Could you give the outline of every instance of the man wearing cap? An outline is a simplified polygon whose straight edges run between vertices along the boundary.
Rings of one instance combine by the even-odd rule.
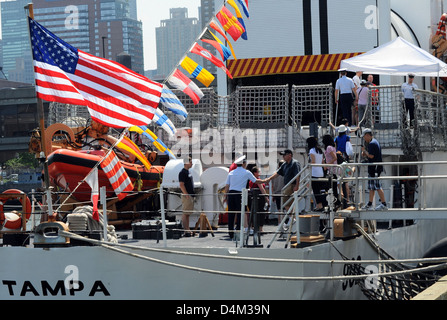
[[[410,74],[409,73],[407,82],[403,83],[401,88],[404,95],[405,108],[404,121],[402,122],[406,123],[407,112],[409,112],[410,118],[410,125],[414,124],[413,123],[414,117],[414,109],[415,103],[413,91],[418,88],[417,84],[413,83],[414,79],[414,74]]]
[[[300,177],[296,177],[299,172],[301,171],[301,167],[299,162],[293,158],[293,153],[289,148],[279,153],[283,156],[284,163],[269,177],[265,179],[266,184],[273,179],[277,178],[279,176],[284,176],[284,185],[289,184],[283,192],[284,195],[283,202],[284,203],[289,199],[293,192],[297,191],[299,187]],[[287,212],[291,204],[289,204],[285,208]],[[282,220],[281,216],[278,217],[278,223]],[[292,179],[295,179],[292,183]]]
[[[349,159],[346,148],[347,142],[350,142],[350,136],[348,135],[349,131],[347,126],[342,124],[338,127],[338,136],[334,139],[336,146],[336,151],[340,151],[343,155]]]
[[[192,166],[192,157],[184,158],[184,167],[179,173],[178,177],[180,186],[182,193],[181,200],[182,198],[182,224],[185,231],[184,236],[189,237],[193,235],[190,229],[189,222],[189,218],[194,208],[194,186],[193,179],[189,171]]]
[[[346,76],[348,70],[344,69],[339,69],[341,77],[336,81],[335,92],[335,99],[337,104],[339,104],[342,114],[344,118],[348,119],[349,126],[353,125],[352,124],[351,107],[354,101],[354,96],[357,101],[357,93],[355,85],[352,79]]]
[[[230,171],[227,177],[225,188],[225,193],[228,206],[228,223],[229,237],[232,239],[234,235],[234,223],[235,217],[237,217],[236,230],[239,230],[241,225],[241,216],[240,212],[241,210],[242,190],[247,187],[247,182],[250,181],[254,183],[261,184],[265,182],[264,180],[258,179],[249,171],[245,169],[246,165],[246,156],[244,155],[235,160],[236,167],[234,170]]]
[[[369,163],[374,164],[368,166],[368,178],[379,178],[383,170],[383,166],[380,164],[376,164],[382,162],[382,157],[381,148],[379,143],[373,136],[372,129],[367,128],[363,131],[362,136],[364,140],[367,144],[367,150],[362,146],[362,155],[367,158]],[[381,203],[374,210],[387,210],[387,207],[385,198],[380,181],[381,180],[376,179],[372,180],[368,180],[369,198],[369,202],[361,209],[370,210],[373,204],[374,198],[374,191],[376,190],[380,198]]]

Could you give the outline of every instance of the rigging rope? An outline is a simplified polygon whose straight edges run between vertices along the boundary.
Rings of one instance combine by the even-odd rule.
[[[376,274],[350,275],[342,276],[283,276],[261,275],[238,273],[225,271],[221,271],[185,265],[158,259],[123,250],[115,247],[118,246],[155,251],[179,254],[188,254],[188,253],[163,249],[145,248],[131,246],[120,244],[109,244],[103,241],[86,238],[66,231],[59,231],[59,234],[62,236],[90,242],[97,244],[107,249],[111,250],[137,258],[174,267],[191,270],[199,272],[203,272],[221,275],[261,279],[290,280],[300,281],[307,280],[337,280],[364,279],[373,276],[381,277],[394,275],[437,270],[447,268],[447,261],[438,265],[392,272]],[[194,253],[192,255],[218,258],[244,260],[271,261],[275,262],[316,263],[321,263],[323,262],[332,264],[338,262],[333,260],[312,260],[280,259],[269,259],[245,257],[231,257],[219,255],[214,255]],[[347,261],[337,261],[341,263],[347,263]],[[442,261],[446,261],[447,258],[442,258]],[[365,259],[362,263],[368,263]],[[378,263],[384,263],[380,259]],[[351,263],[356,261],[348,261]]]
[[[367,241],[383,260],[380,260],[379,265],[383,271],[385,269],[392,271],[379,273],[375,275],[377,281],[376,285],[380,283],[381,290],[372,290],[361,282],[356,282],[364,294],[371,300],[395,300],[410,299],[436,282],[440,277],[436,275],[433,271],[440,269],[427,269],[421,266],[415,268],[404,265],[401,260],[396,260],[379,245],[357,222],[354,226],[362,234]],[[365,268],[360,265],[356,266],[349,266],[348,274],[365,274]],[[351,261],[338,250],[331,241],[331,244],[344,260]],[[423,258],[417,263],[428,263],[428,258]],[[432,271],[432,273],[428,273],[427,271]]]

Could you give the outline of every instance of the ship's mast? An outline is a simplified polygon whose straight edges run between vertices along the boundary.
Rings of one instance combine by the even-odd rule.
[[[44,172],[44,179],[46,194],[49,220],[55,220],[55,214],[53,213],[51,192],[50,188],[50,184],[48,166],[47,151],[45,131],[45,115],[43,103],[42,99],[38,98],[36,91],[37,103],[37,110],[39,118],[40,135],[41,145],[40,159],[43,160]],[[30,3],[24,7],[28,12],[28,16],[32,19],[34,19],[33,3]]]

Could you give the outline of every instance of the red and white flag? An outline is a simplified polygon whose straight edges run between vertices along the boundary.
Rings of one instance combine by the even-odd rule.
[[[92,215],[94,220],[99,221],[98,203],[99,195],[98,173],[97,167],[95,167],[85,179],[85,182],[91,187],[92,191],[91,196],[91,200],[93,204],[93,210]]]
[[[204,95],[200,89],[191,79],[186,76],[177,68],[176,71],[169,77],[168,82],[173,87],[182,91],[189,96],[193,100],[194,104],[198,104],[200,100]]]
[[[195,43],[191,50],[191,52],[201,56],[206,59],[213,63],[216,66],[220,68],[224,71],[225,71],[228,76],[232,79],[234,79],[233,78],[231,74],[222,61],[213,55],[212,53],[205,49],[197,43]]]
[[[108,178],[119,200],[123,199],[127,196],[127,192],[131,192],[133,189],[133,185],[127,173],[121,164],[116,154],[112,151],[104,158],[100,164],[102,169]]]

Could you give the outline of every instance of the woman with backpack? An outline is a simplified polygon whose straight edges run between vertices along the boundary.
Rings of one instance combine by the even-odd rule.
[[[335,165],[339,164],[337,160],[337,153],[334,140],[331,135],[328,134],[323,136],[322,141],[324,148],[325,164],[331,164]],[[332,167],[327,167],[327,175],[332,178],[332,188],[335,199],[334,205],[337,209],[341,204],[339,196],[339,188],[337,178],[340,174],[338,167]]]

